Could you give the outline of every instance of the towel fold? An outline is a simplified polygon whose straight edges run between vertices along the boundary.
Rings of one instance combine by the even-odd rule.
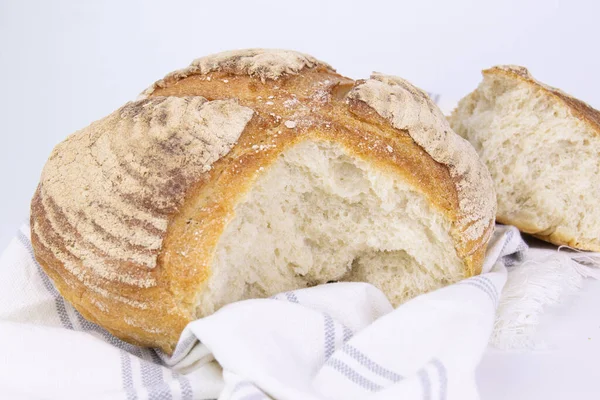
[[[395,310],[380,290],[366,283],[334,283],[280,294],[269,299],[248,300],[228,305],[213,315],[190,323],[183,332],[174,354],[169,356],[157,350],[140,348],[119,340],[97,325],[86,320],[60,296],[34,259],[27,227],[23,227],[0,260],[0,393],[11,399],[45,398],[76,399],[303,399],[474,399],[478,397],[474,373],[491,336],[502,342],[502,315],[495,316],[498,305],[514,312],[515,299],[507,301],[501,294],[505,285],[514,294],[515,287],[526,288],[527,282],[511,278],[514,272],[528,262],[529,249],[515,228],[499,225],[488,248],[483,274],[410,300]],[[575,255],[566,257],[582,269],[575,274],[594,273],[595,269],[572,260]],[[546,250],[545,257],[555,254],[557,250]]]

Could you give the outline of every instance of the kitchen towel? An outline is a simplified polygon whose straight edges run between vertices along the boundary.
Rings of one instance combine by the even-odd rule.
[[[413,299],[394,310],[383,294],[373,286],[363,283],[336,283],[280,294],[269,299],[247,300],[227,306],[211,316],[190,323],[186,328],[173,355],[169,356],[159,351],[141,348],[122,342],[97,325],[87,321],[61,297],[34,259],[27,226],[21,229],[0,260],[0,394],[9,399],[212,399],[374,399],[397,398],[432,399],[477,398],[474,371],[491,337],[500,344],[519,342],[524,332],[508,317],[541,312],[539,308],[516,307],[524,298],[541,295],[527,292],[528,283],[537,272],[515,274],[527,267],[556,262],[555,257],[561,256],[564,270],[575,271],[580,280],[597,272],[589,253],[559,252],[555,249],[529,249],[515,228],[499,225],[488,248],[483,274]],[[565,291],[577,286],[577,278],[563,287]]]

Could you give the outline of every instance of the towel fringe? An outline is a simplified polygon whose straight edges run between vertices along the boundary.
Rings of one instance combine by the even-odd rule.
[[[600,253],[583,252],[566,246],[560,246],[558,251],[550,255],[546,252],[536,255],[536,250],[531,249],[527,257],[533,257],[521,264],[508,269],[508,278],[500,300],[494,330],[490,342],[493,346],[506,350],[516,350],[541,349],[545,348],[545,343],[535,339],[542,314],[549,306],[561,303],[569,296],[581,289],[584,278],[591,278],[600,280]],[[563,251],[566,247],[571,251]]]

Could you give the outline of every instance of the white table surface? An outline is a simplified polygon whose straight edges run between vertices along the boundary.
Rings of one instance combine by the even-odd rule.
[[[600,281],[584,280],[583,290],[572,295],[562,304],[549,307],[542,319],[538,333],[537,340],[546,344],[546,349],[526,352],[509,352],[490,349],[484,357],[479,367],[477,376],[482,398],[486,400],[506,399],[517,400],[524,399],[557,400],[561,399],[596,400],[600,399]]]

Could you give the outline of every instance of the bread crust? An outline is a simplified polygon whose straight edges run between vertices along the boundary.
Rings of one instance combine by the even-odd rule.
[[[568,109],[572,116],[586,125],[590,131],[596,135],[600,135],[600,112],[584,102],[569,95],[561,90],[545,84],[535,79],[525,67],[513,65],[500,65],[482,71],[483,75],[505,77],[517,80],[542,91],[549,97],[555,100]],[[529,234],[540,239],[558,246],[564,245],[583,250],[596,251],[600,251],[600,245],[589,240],[566,235],[558,231],[547,233],[548,229],[544,227],[533,224],[529,221],[524,221],[506,216],[498,215],[497,220],[499,223],[511,225],[518,227],[520,231]]]
[[[100,324],[116,336],[134,344],[157,347],[171,354],[185,325],[198,317],[195,307],[198,295],[210,276],[212,259],[221,233],[234,216],[234,208],[251,188],[259,175],[273,163],[282,152],[305,140],[337,142],[349,153],[383,170],[394,173],[427,197],[431,205],[450,221],[457,254],[464,260],[465,277],[480,273],[486,246],[494,227],[495,199],[493,191],[478,199],[485,203],[482,212],[469,211],[461,195],[465,187],[465,174],[454,174],[452,168],[461,150],[457,148],[448,160],[431,157],[437,147],[449,144],[441,140],[424,148],[413,138],[414,126],[394,127],[394,116],[385,115],[357,93],[374,79],[355,82],[338,74],[328,65],[300,53],[263,50],[246,50],[196,60],[190,68],[168,75],[143,93],[140,100],[130,103],[104,119],[66,139],[77,142],[98,134],[94,144],[72,148],[90,148],[110,136],[109,145],[118,148],[116,164],[95,170],[98,188],[107,187],[108,199],[98,192],[86,201],[75,195],[71,204],[54,204],[66,186],[61,176],[67,166],[82,160],[64,160],[64,145],[58,146],[45,169],[32,203],[32,240],[37,260],[53,280],[61,293],[88,319]],[[113,194],[148,218],[130,216],[122,221],[124,235],[143,230],[157,237],[158,243],[138,237],[135,249],[126,239],[121,249],[144,255],[135,260],[118,260],[121,250],[104,255],[104,238],[98,239],[95,250],[82,230],[103,206],[114,213]],[[208,134],[215,134],[210,127],[193,125],[211,104],[215,107],[226,103],[225,111],[211,115],[210,119],[229,114],[234,121],[223,139],[196,149],[204,157],[199,160],[190,159],[182,138],[173,132],[201,129]],[[132,175],[130,153],[140,144],[136,132],[142,137],[159,135],[163,150],[156,150],[157,141],[140,153],[139,165],[149,160],[145,174],[133,176],[145,184],[147,197],[125,192],[110,193],[116,175]],[[480,161],[476,158],[468,161],[469,168],[478,172],[469,176],[467,184],[486,188],[491,185],[491,178],[480,170]],[[425,107],[431,111],[437,124],[441,115],[429,97],[405,99],[405,107]],[[97,263],[103,260],[115,273],[101,276]],[[168,156],[173,164],[165,168],[155,163]],[[196,106],[181,112],[182,103],[197,102]],[[159,125],[161,119],[171,128],[167,136]],[[162,178],[148,183],[148,171]],[[88,180],[90,169],[84,168],[80,172]],[[448,126],[445,135],[455,135]],[[191,112],[198,114],[192,118],[185,118]],[[421,92],[406,82],[410,90]],[[482,227],[473,231],[472,224]],[[423,131],[421,135],[438,133]]]
[[[513,65],[500,65],[481,71],[485,75],[503,75],[519,80],[542,90],[549,96],[557,100],[570,110],[573,116],[577,118],[587,125],[596,134],[600,135],[600,111],[596,110],[588,104],[568,94],[557,88],[552,87],[541,82],[535,79],[525,67]]]

